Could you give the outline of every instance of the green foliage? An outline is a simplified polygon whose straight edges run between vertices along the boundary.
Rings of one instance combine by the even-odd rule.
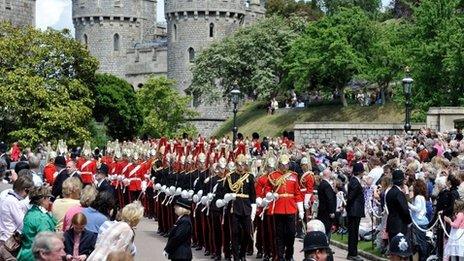
[[[321,10],[319,9],[315,0],[310,1],[298,0],[300,1],[288,0],[268,0],[266,3],[266,15],[270,16],[277,15],[283,17],[299,16],[311,20],[316,20],[322,17],[323,14]]]
[[[458,106],[463,105],[464,81],[464,14],[461,9],[461,0],[424,0],[414,12],[415,21],[411,29],[411,35],[409,43],[410,55],[413,59],[411,64],[413,77],[415,81],[413,92],[414,105],[421,113],[419,119],[424,120],[424,115],[430,106]]]
[[[125,140],[132,139],[137,133],[142,121],[141,113],[136,103],[135,91],[131,85],[126,81],[115,76],[107,74],[97,74],[96,79],[95,100],[94,117],[100,122],[102,122],[106,125],[109,136],[114,139]]]
[[[88,128],[91,134],[91,144],[92,148],[97,147],[102,148],[106,146],[108,140],[113,140],[107,135],[108,131],[108,129],[103,123],[99,123],[93,119],[90,120]]]
[[[228,94],[236,82],[243,94],[250,95],[256,93],[261,96],[266,97],[277,91],[283,74],[282,62],[292,42],[296,38],[298,30],[302,30],[301,19],[295,18],[291,22],[279,17],[274,16],[265,18],[253,25],[242,28],[232,35],[219,42],[213,44],[199,55],[195,62],[193,69],[193,81],[188,91],[197,97],[204,96],[205,99],[212,100],[217,99]],[[222,86],[220,90],[217,85]]]
[[[334,14],[340,10],[342,8],[347,8],[358,7],[362,9],[364,11],[370,14],[372,14],[377,13],[381,5],[381,0],[318,0],[318,4],[321,8],[321,9],[325,10],[327,14]]]
[[[145,84],[136,94],[137,104],[141,111],[143,118],[143,123],[140,129],[141,136],[157,137],[166,136],[171,137],[180,135],[184,132],[193,134],[197,131],[187,120],[196,115],[195,112],[189,109],[190,97],[181,95],[174,87],[174,81],[170,80],[165,77],[152,77]]]
[[[88,51],[80,44],[72,39],[69,33],[56,31],[50,29],[42,32],[29,27],[18,29],[7,23],[0,23],[0,30],[0,126],[0,137],[10,140],[17,140],[28,146],[33,145],[45,140],[55,142],[61,138],[66,139],[70,145],[75,145],[90,137],[87,127],[94,103],[92,93],[95,72],[98,66],[97,60],[89,55]]]
[[[374,29],[371,21],[368,17],[361,9],[357,8],[347,9],[343,7],[340,11],[333,15],[325,17],[319,21],[310,24],[305,33],[294,42],[285,60],[284,68],[287,70],[285,81],[288,86],[294,86],[297,90],[302,91],[313,89],[328,88],[333,90],[337,89],[342,90],[354,76],[361,73],[366,64],[366,60],[368,56],[374,33]]]

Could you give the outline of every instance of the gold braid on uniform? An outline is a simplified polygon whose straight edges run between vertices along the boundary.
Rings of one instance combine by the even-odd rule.
[[[232,183],[231,175],[228,175],[227,177],[227,181],[229,185],[229,187],[233,193],[238,193],[239,191],[243,186],[244,181],[248,179],[249,175],[249,173],[243,175],[234,183]]]
[[[307,177],[309,176],[313,176],[314,175],[313,172],[309,171],[305,173],[304,173],[301,178],[300,181],[300,186],[301,186],[305,187],[304,183],[307,181]]]
[[[275,179],[272,178],[272,175],[269,175],[269,180],[272,185],[276,188],[275,191],[278,191],[282,185],[284,185],[286,183],[286,179],[293,173],[289,172],[283,175],[279,178]]]

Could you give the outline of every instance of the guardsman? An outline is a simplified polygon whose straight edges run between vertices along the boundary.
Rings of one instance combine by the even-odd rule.
[[[201,204],[200,199],[203,194],[204,188],[204,182],[208,175],[208,169],[206,166],[206,155],[202,152],[200,152],[197,157],[198,165],[198,177],[194,180],[193,187],[194,193],[197,197],[194,197],[194,201],[195,205],[194,210],[194,229],[196,232],[196,237],[194,243],[195,250],[201,250],[205,246],[207,242],[206,237],[208,236],[204,233],[206,225],[205,221],[206,220],[202,219]]]
[[[56,155],[57,157],[56,152],[52,151],[49,151],[48,154],[48,161],[44,168],[43,172],[44,174],[44,178],[45,182],[49,184],[50,186],[53,185],[57,172],[54,162]]]
[[[94,176],[96,172],[97,168],[97,160],[93,159],[91,154],[90,145],[84,145],[83,151],[83,155],[82,156],[84,160],[80,162],[77,163],[79,163],[84,162],[79,166],[75,166],[77,167],[81,173],[81,179],[84,185],[88,185],[93,184],[94,180]]]
[[[304,216],[303,197],[299,183],[298,176],[295,172],[289,171],[289,166],[290,160],[289,156],[285,154],[281,154],[279,158],[279,169],[269,174],[268,179],[269,184],[268,184],[266,192],[278,193],[278,198],[270,204],[270,210],[274,217],[276,232],[277,254],[279,260],[293,260],[295,234],[296,230],[296,220],[295,220],[297,212],[300,219],[303,220]]]
[[[211,209],[210,214],[212,215],[211,226],[213,233],[214,251],[212,254],[215,260],[221,260],[223,251],[226,260],[230,260],[231,256],[230,245],[230,233],[229,220],[227,210],[227,204],[224,203],[225,195],[225,185],[228,173],[229,174],[227,161],[224,157],[220,157],[218,164],[218,170],[217,175],[210,177],[209,186],[210,190],[208,192],[207,197],[213,197],[209,208]],[[231,165],[229,169],[233,168]]]
[[[236,159],[236,171],[227,175],[225,185],[225,193],[234,193],[237,198],[230,203],[230,216],[228,212],[230,222],[232,245],[232,252],[234,260],[245,260],[246,256],[247,248],[253,238],[252,225],[256,215],[256,195],[254,177],[248,170],[247,160],[244,154],[239,154]]]
[[[314,173],[311,171],[312,169],[311,163],[307,157],[303,157],[300,162],[301,167],[303,171],[303,174],[300,179],[300,185],[302,193],[304,196],[304,207],[306,215],[305,216],[305,222],[309,222],[310,218],[312,214],[310,210],[311,210],[312,196],[314,192],[315,180]]]

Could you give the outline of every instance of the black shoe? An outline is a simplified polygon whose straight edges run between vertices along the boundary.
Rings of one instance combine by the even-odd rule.
[[[204,255],[206,256],[210,256],[210,252],[209,251],[205,251]]]
[[[215,253],[212,253],[210,257],[211,259],[215,259],[216,255]]]
[[[202,250],[203,247],[200,245],[198,245],[195,249],[195,250],[199,251],[197,250]]]
[[[263,261],[270,261],[270,257],[266,255],[263,257]]]
[[[294,259],[292,258],[288,259],[284,259],[287,261],[294,261]]]
[[[302,233],[298,233],[296,236],[296,238],[303,239],[304,238],[304,234]]]
[[[247,255],[246,253],[247,256],[252,256],[253,255],[253,251],[247,251]]]
[[[260,259],[263,258],[263,254],[259,252],[258,252],[256,256],[256,258]]]
[[[363,259],[358,256],[347,256],[347,259],[350,260],[359,261],[363,261]]]
[[[166,233],[162,236],[166,238],[170,236],[168,235],[170,234]]]
[[[221,255],[219,255],[215,257],[214,260],[217,261],[221,260]]]
[[[197,243],[193,243],[191,246],[191,248],[195,248],[199,245]]]

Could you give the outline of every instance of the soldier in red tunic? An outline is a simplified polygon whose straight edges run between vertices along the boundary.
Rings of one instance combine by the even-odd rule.
[[[278,260],[293,260],[295,234],[296,230],[296,220],[295,220],[297,212],[300,219],[303,220],[304,214],[303,201],[303,197],[299,183],[298,176],[295,172],[289,171],[289,166],[290,160],[288,155],[282,154],[279,159],[279,169],[269,174],[268,179],[268,184],[266,187],[266,193],[270,192],[278,194],[278,198],[270,204],[270,211],[274,217],[276,232],[276,239]]]

